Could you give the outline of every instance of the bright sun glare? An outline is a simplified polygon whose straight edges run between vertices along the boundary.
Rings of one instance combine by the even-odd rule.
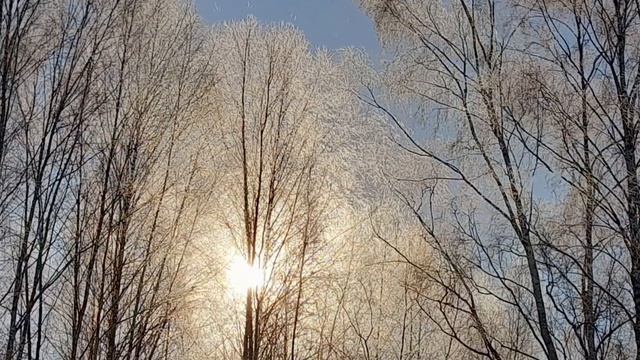
[[[234,256],[230,262],[227,275],[227,279],[230,287],[238,294],[244,294],[249,288],[260,287],[263,285],[264,279],[264,271],[258,266],[254,264],[253,266],[249,265],[243,257],[239,256]]]

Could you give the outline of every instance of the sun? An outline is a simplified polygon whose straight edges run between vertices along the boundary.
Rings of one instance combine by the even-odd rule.
[[[227,279],[230,287],[236,294],[244,294],[250,288],[258,288],[263,286],[264,280],[264,270],[254,264],[253,266],[248,264],[244,257],[240,256],[234,256],[231,260],[227,272]]]

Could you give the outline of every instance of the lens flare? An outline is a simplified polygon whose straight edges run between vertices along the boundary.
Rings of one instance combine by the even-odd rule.
[[[247,262],[242,256],[234,256],[231,260],[228,269],[227,276],[228,284],[233,291],[238,294],[244,294],[250,288],[254,288],[261,287],[264,282],[264,270],[255,264],[253,266],[247,263]]]

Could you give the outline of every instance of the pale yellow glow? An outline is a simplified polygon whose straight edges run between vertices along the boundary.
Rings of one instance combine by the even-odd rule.
[[[250,288],[254,288],[261,287],[264,282],[264,271],[258,266],[254,264],[253,266],[249,265],[243,257],[239,256],[234,256],[231,260],[228,268],[227,279],[231,289],[238,294],[244,294]]]

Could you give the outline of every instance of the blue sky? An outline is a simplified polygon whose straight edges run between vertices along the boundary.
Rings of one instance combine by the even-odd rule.
[[[211,24],[218,22],[245,19],[249,14],[254,16],[261,22],[284,22],[291,23],[304,32],[309,42],[316,47],[325,47],[329,49],[338,49],[351,46],[365,49],[372,55],[379,53],[379,48],[372,21],[360,10],[353,0],[195,0],[196,8],[204,21]]]

